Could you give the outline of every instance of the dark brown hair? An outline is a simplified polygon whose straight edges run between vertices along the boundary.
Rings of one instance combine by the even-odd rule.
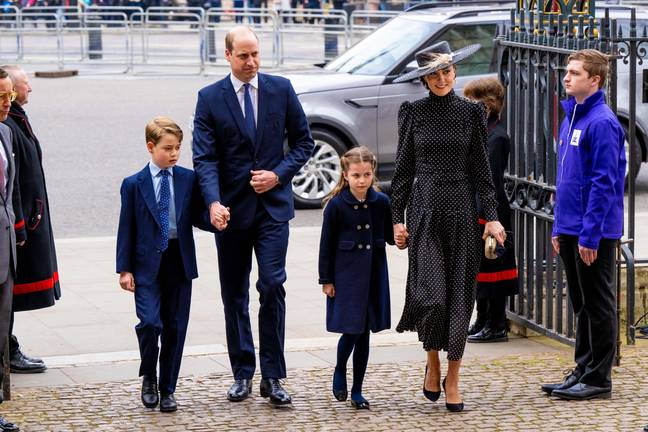
[[[503,108],[504,103],[505,91],[504,87],[498,79],[494,77],[487,77],[473,80],[466,84],[463,90],[464,96],[469,99],[484,103],[488,111],[489,115],[495,115],[499,116]]]
[[[574,60],[583,62],[583,68],[589,75],[589,77],[598,76],[600,77],[599,88],[600,90],[605,84],[609,66],[609,56],[595,49],[585,49],[572,53],[568,58],[568,63]]]
[[[0,79],[4,79],[8,77],[9,76],[7,72],[3,69],[0,68]]]

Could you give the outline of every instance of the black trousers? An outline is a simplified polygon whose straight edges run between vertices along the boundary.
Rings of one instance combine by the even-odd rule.
[[[578,237],[572,236],[560,235],[560,255],[564,265],[567,279],[569,296],[577,321],[575,352],[575,362],[581,375],[580,382],[598,387],[611,387],[611,373],[615,353],[617,326],[615,289],[616,269],[615,261],[617,240],[605,239],[600,240],[596,261],[589,267],[580,258],[578,247]]]
[[[477,311],[477,321],[483,324],[484,326],[496,331],[506,329],[506,300],[509,298],[505,296],[492,296],[494,297],[480,298],[476,299]]]

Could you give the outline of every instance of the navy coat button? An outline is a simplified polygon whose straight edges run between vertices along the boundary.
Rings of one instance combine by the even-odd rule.
[[[367,206],[369,205],[365,204],[363,206],[365,209],[369,207]]]
[[[361,225],[357,225],[357,230],[361,230],[362,226]]]
[[[160,249],[156,249],[156,251],[159,255],[161,252],[161,250]]]
[[[358,205],[354,205],[354,209],[358,210],[356,209],[358,209]]]
[[[362,249],[363,247],[362,243],[361,245],[360,243],[358,246],[358,249]]]
[[[371,245],[367,244],[366,247],[367,250],[371,249]]]
[[[369,223],[368,225],[367,223],[365,226],[366,229],[369,229],[370,227]]]

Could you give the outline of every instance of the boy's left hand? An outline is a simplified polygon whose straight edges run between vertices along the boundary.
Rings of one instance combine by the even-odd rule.
[[[278,175],[272,171],[260,170],[251,170],[250,172],[252,176],[250,183],[256,193],[260,194],[266,192],[274,187],[279,184]]]
[[[333,297],[335,296],[335,291],[334,284],[333,284],[327,283],[329,284],[323,284],[322,289],[323,293],[332,298]]]

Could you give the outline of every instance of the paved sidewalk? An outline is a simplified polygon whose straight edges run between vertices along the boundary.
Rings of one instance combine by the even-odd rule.
[[[332,368],[320,366],[292,369],[286,385],[294,397],[294,407],[290,409],[274,409],[258,395],[258,378],[254,382],[254,397],[240,403],[229,403],[224,396],[231,379],[228,372],[181,378],[176,394],[180,407],[178,413],[168,414],[142,408],[139,401],[139,381],[135,379],[102,383],[15,389],[14,400],[1,405],[0,412],[19,424],[24,431],[226,431],[231,430],[288,431],[419,431],[423,430],[460,431],[639,431],[648,420],[646,401],[648,390],[644,364],[648,353],[648,347],[624,349],[623,366],[614,370],[614,390],[612,399],[583,402],[569,402],[547,397],[539,390],[539,383],[561,379],[561,370],[571,365],[571,354],[566,350],[544,354],[508,356],[497,358],[470,358],[465,361],[461,386],[466,406],[464,413],[449,413],[443,405],[443,399],[436,403],[428,402],[421,393],[424,363],[419,347],[416,357],[397,355],[391,362],[374,362],[377,349],[373,350],[364,388],[364,395],[371,403],[371,411],[357,411],[348,404],[335,401],[330,391]]]

